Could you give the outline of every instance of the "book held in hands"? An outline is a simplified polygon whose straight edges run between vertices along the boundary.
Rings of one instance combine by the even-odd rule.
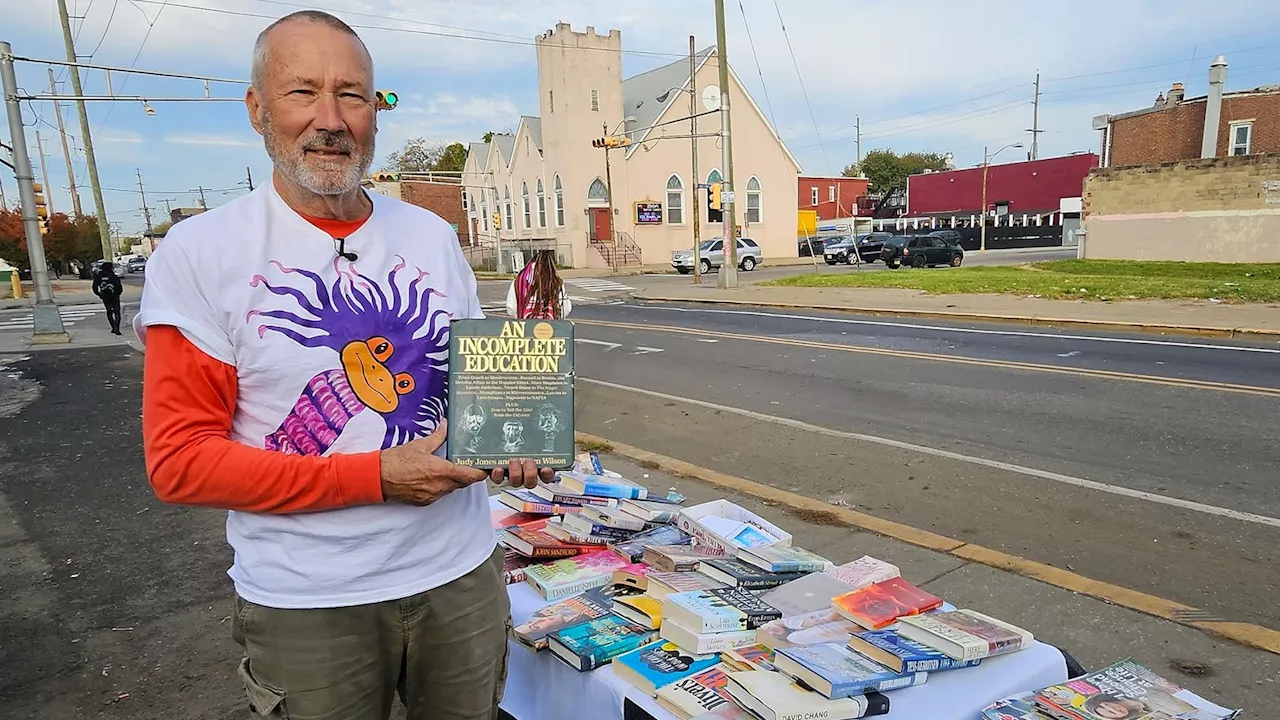
[[[572,322],[562,320],[460,319],[450,323],[448,390],[448,422],[447,457],[456,464],[484,469],[506,466],[509,460],[532,459],[539,467],[568,468],[574,464],[574,330]]]

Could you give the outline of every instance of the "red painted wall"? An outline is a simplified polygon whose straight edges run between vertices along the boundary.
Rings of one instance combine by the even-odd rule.
[[[1077,155],[1005,164],[993,164],[988,168],[987,189],[988,207],[999,201],[1009,201],[1011,213],[1058,211],[1061,197],[1081,197],[1084,178],[1091,169],[1098,166],[1099,158],[1094,152]],[[951,171],[914,175],[908,178],[908,216],[953,213],[977,213],[981,211],[983,169],[979,167]]]
[[[857,198],[866,195],[869,181],[863,178],[853,178],[843,177],[839,178],[800,176],[798,183],[798,210],[817,210],[818,221],[854,216],[857,209]],[[818,204],[814,206],[812,192],[815,187],[818,191]],[[836,186],[836,200],[831,200],[831,189]]]

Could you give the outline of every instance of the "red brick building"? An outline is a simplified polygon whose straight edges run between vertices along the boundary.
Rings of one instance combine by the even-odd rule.
[[[1010,213],[1051,213],[1059,210],[1061,199],[1080,197],[1084,180],[1090,170],[1098,166],[1099,158],[1096,154],[1084,153],[1075,155],[1029,161],[990,165],[987,171],[987,209],[997,204],[1005,205]],[[907,195],[907,217],[981,213],[983,168],[977,167],[908,176]]]
[[[455,226],[461,245],[471,244],[474,239],[474,228],[469,229],[467,217],[463,202],[463,189],[458,178],[436,177],[428,180],[408,177],[403,177],[394,181],[365,181],[366,188],[404,201],[429,210]]]
[[[858,198],[867,196],[869,179],[840,176],[831,177],[801,175],[798,180],[798,210],[816,210],[818,221],[852,217],[857,214]]]
[[[1186,98],[1183,83],[1174,83],[1167,94],[1161,93],[1151,107],[1115,115],[1103,115],[1094,119],[1094,129],[1101,131],[1102,167],[1155,164],[1209,157],[1280,152],[1280,85],[1268,85],[1249,90],[1224,92],[1227,66],[1221,55],[1210,68],[1210,93],[1205,96]]]

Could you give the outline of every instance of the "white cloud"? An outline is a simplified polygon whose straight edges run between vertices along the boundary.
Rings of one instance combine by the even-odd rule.
[[[125,130],[111,130],[92,136],[95,143],[100,144],[141,144],[145,142],[145,137],[138,133]]]
[[[238,147],[262,147],[262,140],[245,136],[237,136],[221,134],[187,133],[179,132],[164,136],[164,142],[174,144],[209,146]]]

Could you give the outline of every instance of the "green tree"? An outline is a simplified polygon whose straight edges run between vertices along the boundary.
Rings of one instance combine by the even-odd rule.
[[[466,147],[460,143],[447,144],[430,142],[423,137],[409,139],[402,148],[389,154],[386,163],[387,169],[398,172],[418,172],[441,171],[461,172],[465,164],[467,153]]]
[[[942,170],[946,168],[946,158],[939,153],[921,152],[911,152],[900,155],[890,150],[881,149],[868,152],[860,164],[850,165],[842,172],[846,176],[866,176],[869,180],[869,191],[876,193],[890,193],[896,190],[905,189],[908,176],[921,173],[927,170]]]
[[[484,134],[482,139],[484,143],[490,143],[496,133],[492,131],[489,131]]]

